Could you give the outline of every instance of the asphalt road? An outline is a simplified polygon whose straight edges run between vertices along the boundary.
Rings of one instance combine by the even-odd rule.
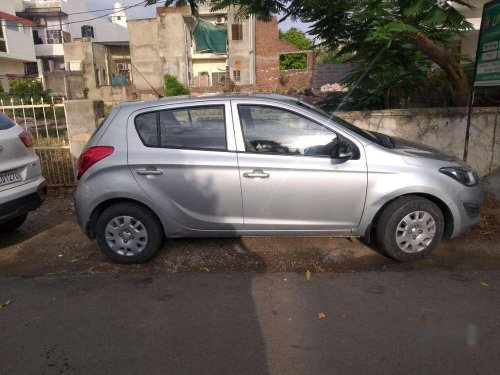
[[[310,280],[298,273],[192,274],[171,274],[152,277],[134,276],[92,276],[31,278],[0,278],[0,303],[10,300],[10,304],[0,309],[0,374],[402,374],[497,374],[500,364],[500,270],[469,271],[414,270],[402,272],[314,273]]]

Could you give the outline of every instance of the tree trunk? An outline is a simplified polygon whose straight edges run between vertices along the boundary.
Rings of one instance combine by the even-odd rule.
[[[454,59],[446,50],[436,44],[423,33],[416,33],[412,35],[411,41],[417,48],[434,62],[441,67],[451,80],[454,90],[454,104],[457,106],[467,106],[470,90],[467,78],[459,62]]]

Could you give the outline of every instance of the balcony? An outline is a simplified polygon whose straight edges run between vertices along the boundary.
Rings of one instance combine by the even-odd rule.
[[[0,53],[0,57],[14,60],[29,61],[36,61],[35,52],[33,46],[32,38],[30,34],[23,31],[17,31],[10,29],[6,29],[5,34],[0,40],[4,47]]]
[[[36,45],[35,46],[35,52],[37,57],[48,56],[62,56],[64,55],[64,51],[63,44],[38,44]]]

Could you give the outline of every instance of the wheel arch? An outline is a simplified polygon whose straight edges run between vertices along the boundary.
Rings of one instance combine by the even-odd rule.
[[[452,212],[448,205],[442,200],[434,195],[426,193],[409,193],[407,194],[403,194],[389,200],[382,205],[378,210],[372,219],[366,230],[364,237],[368,242],[374,235],[374,231],[377,226],[378,221],[382,213],[391,203],[400,198],[404,197],[413,196],[425,198],[436,204],[443,214],[445,227],[444,230],[444,238],[450,238],[453,232],[454,228],[454,220]]]
[[[150,207],[146,204],[138,200],[132,198],[122,197],[116,197],[105,200],[101,202],[93,209],[86,226],[86,234],[91,238],[95,238],[95,228],[97,220],[103,211],[112,206],[119,203],[131,203],[139,205],[145,208],[152,213],[161,225],[165,232],[164,224],[158,214]]]

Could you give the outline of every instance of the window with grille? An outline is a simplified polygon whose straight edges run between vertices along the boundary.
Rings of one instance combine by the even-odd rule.
[[[241,24],[232,24],[231,26],[232,36],[232,40],[242,40],[243,38],[243,25]]]
[[[212,73],[212,86],[222,85],[224,84],[224,80],[226,76],[226,72],[216,72]]]
[[[241,80],[241,70],[233,70],[233,81],[238,82],[242,81]]]
[[[62,43],[62,34],[61,30],[46,30],[47,40],[47,44],[58,44]]]

